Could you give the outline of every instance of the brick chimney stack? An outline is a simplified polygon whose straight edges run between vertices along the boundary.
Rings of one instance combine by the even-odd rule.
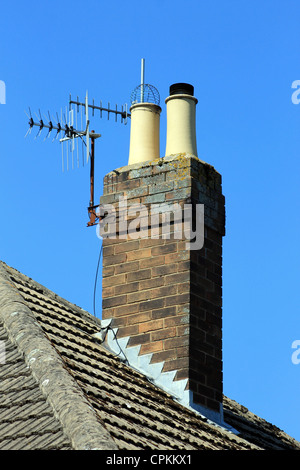
[[[107,346],[114,351],[123,355],[131,365],[149,376],[156,383],[170,393],[186,406],[191,407],[217,422],[222,422],[222,238],[225,233],[225,211],[220,174],[210,165],[200,160],[194,155],[180,151],[176,154],[123,167],[106,175],[104,179],[104,191],[99,204],[104,213],[114,206],[116,218],[104,218],[102,228],[103,242],[102,323],[103,327],[109,326],[105,339]],[[187,206],[192,209],[193,229],[201,244],[189,244],[183,229]],[[179,219],[170,209],[178,208]],[[170,235],[163,230],[170,229]],[[199,222],[199,231],[195,228]]]

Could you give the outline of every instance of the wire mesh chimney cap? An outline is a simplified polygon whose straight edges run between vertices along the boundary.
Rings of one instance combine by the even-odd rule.
[[[132,91],[131,96],[131,104],[133,105],[139,103],[151,103],[159,106],[160,102],[160,96],[158,90],[153,86],[149,84],[143,84],[139,85]]]

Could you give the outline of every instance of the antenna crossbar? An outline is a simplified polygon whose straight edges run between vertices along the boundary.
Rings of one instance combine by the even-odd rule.
[[[116,104],[115,109],[111,108],[109,101],[107,107],[103,107],[101,101],[99,106],[95,105],[93,99],[93,104],[87,104],[83,102],[78,101],[78,97],[76,101],[71,99],[71,95],[70,94],[69,104],[70,110],[71,108],[72,103],[73,104],[77,106],[77,112],[79,111],[79,107],[81,106],[85,108],[87,106],[93,110],[93,116],[96,109],[100,112],[100,117],[102,117],[102,112],[107,112],[108,116],[108,120],[109,118],[110,113],[111,113],[115,115],[117,120],[118,115],[121,116],[121,123],[123,123],[127,124],[127,118],[132,116],[128,113],[127,108],[127,104],[123,105],[122,104],[121,110],[118,110],[118,108]]]

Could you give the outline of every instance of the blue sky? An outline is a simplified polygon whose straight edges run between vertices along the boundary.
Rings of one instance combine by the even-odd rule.
[[[158,88],[161,98],[161,156],[165,149],[166,114],[164,101],[173,82],[193,83],[197,99],[197,140],[199,157],[212,165],[222,174],[227,216],[224,244],[223,306],[224,330],[224,393],[300,440],[299,417],[300,366],[292,363],[292,342],[300,339],[299,300],[299,186],[300,106],[292,103],[292,82],[300,79],[300,5],[297,0],[203,1],[153,0],[149,2],[128,1],[46,2],[29,1],[2,2],[0,18],[1,57],[0,78],[6,84],[6,104],[0,104],[1,212],[0,247],[2,260],[72,302],[92,312],[95,275],[100,246],[95,229],[86,227],[89,198],[89,166],[81,167],[68,172],[61,172],[61,148],[58,141],[35,139],[37,128],[24,140],[28,128],[25,110],[55,114],[67,106],[70,93],[83,99],[87,89],[91,99],[112,105],[129,103],[132,90],[140,83],[140,58],[146,60],[146,82]],[[126,165],[128,160],[130,126],[94,117],[94,130],[102,134],[96,145],[95,201],[100,199],[103,176],[113,169]],[[96,314],[101,315],[101,278],[97,290]]]

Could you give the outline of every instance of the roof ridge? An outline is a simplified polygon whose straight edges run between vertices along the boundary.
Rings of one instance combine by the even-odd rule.
[[[2,266],[7,274],[10,276],[15,276],[19,278],[19,280],[28,283],[30,287],[46,296],[50,297],[54,301],[59,304],[62,304],[67,307],[71,310],[74,311],[74,310],[86,319],[92,321],[96,326],[100,326],[100,320],[89,312],[81,307],[62,297],[38,282],[14,268],[5,263],[3,260],[0,260],[0,267]]]
[[[66,434],[69,438],[75,450],[114,450],[118,449],[112,437],[96,415],[80,387],[69,373],[62,359],[52,345],[23,298],[13,284],[9,273],[1,261],[0,266],[0,309],[2,320],[11,340],[17,345],[40,388],[43,394],[51,405],[56,417],[60,422]]]
[[[247,423],[251,422],[253,426],[263,428],[264,432],[270,436],[274,436],[288,445],[292,444],[295,448],[300,449],[300,443],[296,439],[291,436],[285,431],[250,410],[245,406],[233,399],[223,395],[224,412],[227,413],[227,419],[231,420],[230,419],[230,415],[234,415],[234,421],[238,420]]]

